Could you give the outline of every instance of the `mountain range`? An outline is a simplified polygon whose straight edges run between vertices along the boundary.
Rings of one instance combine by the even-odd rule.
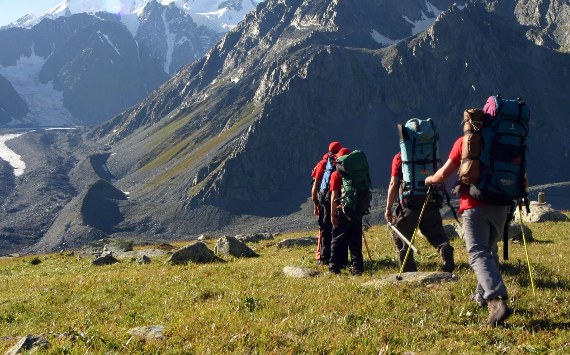
[[[351,149],[362,149],[368,157],[374,187],[381,189],[388,184],[391,159],[398,150],[397,124],[414,117],[435,119],[439,123],[443,155],[462,133],[463,109],[482,107],[488,96],[500,93],[505,98],[522,98],[531,109],[529,176],[533,185],[564,181],[569,175],[567,130],[562,120],[566,113],[565,97],[570,88],[569,57],[569,4],[565,1],[475,1],[459,6],[447,0],[382,2],[374,0],[268,0],[260,4],[199,59],[187,65],[139,103],[90,130],[31,132],[7,142],[26,162],[26,173],[16,178],[4,163],[0,172],[2,183],[15,188],[6,192],[0,222],[4,250],[50,251],[79,246],[96,238],[109,236],[150,240],[175,240],[197,235],[255,231],[275,231],[316,226],[306,204],[310,189],[310,171],[333,140]],[[429,18],[437,18],[428,29],[419,31]],[[377,210],[370,217],[372,223],[380,222]],[[383,197],[375,195],[375,204],[381,206]]]
[[[119,6],[110,6],[111,2],[98,0],[68,0],[38,17],[27,15],[0,30],[0,76],[9,81],[21,100],[26,102],[27,109],[0,106],[4,113],[0,117],[0,126],[22,127],[95,125],[105,121],[140,101],[156,88],[165,82],[184,65],[199,58],[220,39],[223,33],[237,24],[255,5],[254,0],[217,1],[213,0],[173,1],[137,0],[116,2]]]

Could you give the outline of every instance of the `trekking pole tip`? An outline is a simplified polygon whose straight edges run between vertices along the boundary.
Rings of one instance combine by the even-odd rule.
[[[396,275],[396,279],[399,281],[402,281],[403,279],[400,275]]]

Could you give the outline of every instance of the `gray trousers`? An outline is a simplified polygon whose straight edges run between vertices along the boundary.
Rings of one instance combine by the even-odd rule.
[[[504,225],[506,221],[508,207],[504,206],[484,205],[465,210],[462,214],[463,220],[463,227],[468,255],[470,264],[476,275],[478,283],[475,293],[487,300],[502,298],[508,298],[507,290],[499,271],[499,260],[497,243],[502,237]]]

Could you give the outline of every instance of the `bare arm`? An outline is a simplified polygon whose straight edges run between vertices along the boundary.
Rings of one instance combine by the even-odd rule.
[[[458,166],[449,158],[442,168],[441,168],[431,176],[428,176],[425,181],[426,185],[429,186],[436,184],[441,183],[445,181],[454,173]]]
[[[339,191],[335,190],[331,192],[331,221],[334,227],[338,227],[338,221],[335,214],[336,210],[339,205],[335,200],[339,198],[340,196]]]
[[[399,181],[399,177],[397,176],[391,176],[391,180],[389,185],[388,192],[386,207],[385,214],[385,219],[389,222],[391,223],[393,218],[392,211],[393,204],[396,199],[400,183]]]
[[[319,205],[318,192],[320,188],[321,183],[321,179],[315,179],[312,187],[311,196],[312,200],[314,204],[314,213],[315,215],[319,215]]]

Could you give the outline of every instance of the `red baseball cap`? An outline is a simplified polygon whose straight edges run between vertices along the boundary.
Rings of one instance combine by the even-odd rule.
[[[341,148],[337,154],[337,157],[340,157],[346,155],[351,154],[351,151],[347,148],[342,148],[342,150]]]
[[[332,154],[334,154],[341,150],[342,148],[341,144],[338,142],[331,142],[329,146],[329,152]]]

